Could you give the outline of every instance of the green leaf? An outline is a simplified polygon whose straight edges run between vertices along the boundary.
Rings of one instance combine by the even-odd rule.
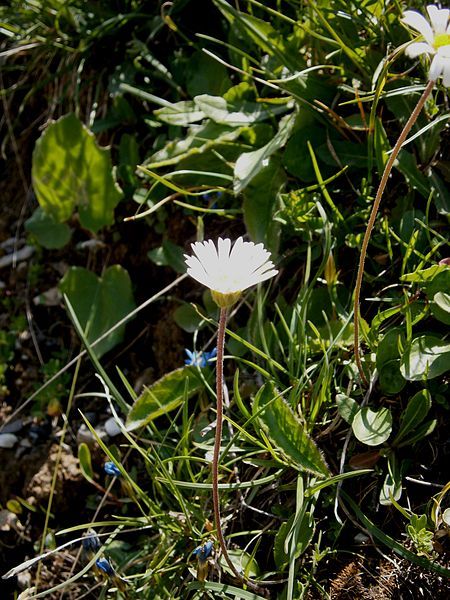
[[[244,551],[236,549],[237,550],[231,549],[228,552],[231,561],[239,573],[245,573],[246,577],[254,578],[260,576],[260,569],[255,559],[248,553]],[[220,556],[220,565],[223,570],[232,575],[231,569],[230,569],[222,555]]]
[[[199,329],[201,324],[205,325],[206,323],[192,305],[185,303],[180,306],[174,311],[173,316],[175,321],[180,328],[189,333],[193,333]]]
[[[288,564],[290,558],[298,559],[307,549],[310,544],[315,531],[315,521],[310,512],[306,511],[301,515],[297,524],[294,524],[294,520],[299,516],[296,514],[291,515],[287,522],[282,523],[275,537],[274,546],[274,558],[276,566],[279,570],[283,570],[283,567]],[[294,533],[295,537],[294,544],[294,549],[290,557],[286,550],[286,539],[288,535],[293,533],[293,526],[295,529]],[[288,544],[292,543],[292,539]]]
[[[285,174],[278,162],[273,159],[269,159],[268,165],[261,170],[249,183],[243,193],[244,197],[243,206],[245,225],[252,241],[257,243],[262,242],[270,251],[275,252],[278,248],[278,235],[280,227],[279,223],[274,221],[273,216],[275,211],[276,205],[277,194],[283,185],[286,179]]]
[[[299,178],[305,182],[310,182],[316,179],[313,165],[307,143],[310,142],[314,149],[326,142],[327,135],[327,131],[319,122],[315,121],[311,125],[307,119],[298,129],[296,128],[286,145],[282,158],[283,164],[289,173]]]
[[[396,445],[421,423],[425,418],[431,407],[431,396],[428,390],[425,389],[418,392],[410,399],[406,408],[401,416],[399,432],[394,440],[393,445]]]
[[[281,119],[278,131],[272,139],[272,140],[262,147],[254,151],[241,154],[236,162],[234,172],[234,182],[233,186],[235,194],[238,194],[244,190],[252,179],[263,169],[268,165],[268,160],[272,154],[285,145],[291,133],[295,120],[295,113],[286,116]]]
[[[317,148],[317,156],[326,164],[334,167],[338,166],[341,168],[345,165],[361,168],[365,168],[367,165],[367,149],[359,144],[343,141],[330,141],[334,153],[330,152],[329,144],[324,144]]]
[[[80,443],[78,450],[78,457],[81,471],[84,477],[90,482],[94,480],[94,475],[92,467],[91,456],[90,450],[86,443]]]
[[[379,499],[380,504],[386,506],[392,505],[391,496],[396,501],[400,500],[402,493],[402,471],[398,464],[394,453],[388,457],[388,473],[387,473],[380,492]]]
[[[397,394],[405,387],[406,381],[400,370],[400,359],[393,359],[384,363],[379,370],[379,381],[380,387],[384,393],[392,395]]]
[[[32,177],[35,193],[41,206],[55,221],[60,223],[69,219],[77,205],[81,225],[94,232],[105,226],[113,223],[114,209],[122,197],[122,193],[114,180],[113,171],[109,149],[99,147],[93,135],[74,114],[68,114],[49,125],[36,143],[32,161]]]
[[[51,215],[44,212],[41,207],[38,207],[30,218],[25,221],[25,228],[42,247],[49,249],[59,249],[66,245],[70,240],[72,232],[68,225],[64,223],[60,223],[54,220]]]
[[[432,183],[435,194],[434,203],[435,201],[436,208],[439,214],[446,216],[450,215],[450,193],[447,186],[433,169],[429,168],[429,176]]]
[[[433,280],[436,277],[442,273],[450,273],[450,268],[446,265],[437,265],[437,264],[424,269],[417,270],[411,273],[406,274],[401,277],[401,281],[407,282],[411,282],[421,284],[427,284]]]
[[[229,101],[220,96],[212,96],[205,94],[194,97],[195,106],[208,117],[217,123],[228,125],[233,127],[246,125],[264,120],[279,114],[285,113],[289,108],[285,105],[280,106],[263,103],[252,102],[247,100]]]
[[[450,326],[450,294],[442,292],[437,292],[433,297],[433,302],[431,306],[431,310],[436,319]]]
[[[437,423],[436,418],[431,420],[427,421],[415,429],[415,431],[407,438],[402,440],[398,445],[398,447],[402,447],[413,444],[425,437],[433,432],[435,428]]]
[[[282,452],[295,468],[300,470],[304,469],[321,476],[329,476],[329,470],[319,450],[306,431],[304,426],[291,408],[278,393],[273,384],[269,382],[260,389],[254,400],[254,413],[259,414],[259,420],[273,444]]]
[[[201,109],[199,109],[193,101],[180,101],[169,106],[153,111],[154,115],[160,120],[171,125],[186,126],[192,123],[200,121],[204,119],[205,115]]]
[[[336,401],[337,407],[339,414],[347,423],[351,425],[355,416],[358,412],[360,408],[358,403],[350,397],[344,394],[336,394]]]
[[[231,85],[231,80],[229,79],[226,67],[221,64],[213,58],[199,50],[190,57],[186,67],[186,86],[189,96],[193,97],[205,93],[213,95],[222,95]]]
[[[161,247],[150,250],[147,254],[148,258],[159,266],[169,266],[179,273],[186,272],[186,266],[184,258],[184,250],[179,246],[168,240],[164,240]]]
[[[199,378],[195,367],[184,367],[173,371],[165,375],[160,379],[145,389],[135,402],[127,418],[126,426],[129,431],[146,425],[158,417],[178,408],[182,403],[190,398],[202,389],[203,383]]]
[[[133,310],[135,306],[130,278],[127,271],[118,265],[113,265],[105,270],[102,277],[98,277],[92,272],[80,267],[71,267],[66,273],[59,286],[62,293],[67,295],[89,344],[93,342]],[[93,351],[98,358],[110,350],[124,339],[125,326],[121,326],[111,333],[94,347]]]
[[[427,198],[431,190],[428,180],[418,168],[414,155],[403,149],[400,153],[394,165],[404,176],[409,186],[418,191],[423,196]]]
[[[376,446],[381,444],[387,440],[391,433],[392,429],[392,416],[389,408],[382,408],[376,411],[364,406],[355,416],[352,423],[352,429],[355,436],[360,442],[370,446]]]
[[[450,369],[450,345],[439,337],[432,335],[423,335],[415,338],[405,352],[401,360],[401,373],[408,381],[418,381],[425,378],[432,379],[441,375]]]

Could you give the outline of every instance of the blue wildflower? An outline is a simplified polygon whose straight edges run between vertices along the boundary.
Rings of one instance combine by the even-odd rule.
[[[208,558],[211,554],[213,547],[213,543],[212,541],[208,541],[203,544],[197,547],[193,552],[193,553],[197,558],[200,564],[201,563],[205,563]]]
[[[82,541],[82,545],[85,552],[90,553],[96,553],[101,547],[101,543],[94,529],[89,529],[86,533],[84,538]]]
[[[104,464],[104,470],[107,474],[111,476],[120,477],[122,474],[120,470],[118,468],[112,461],[109,461]]]
[[[188,359],[185,360],[185,364],[189,366],[198,366],[202,368],[207,366],[217,354],[217,349],[215,348],[210,352],[200,352],[192,351],[185,349]]]
[[[111,577],[115,576],[115,572],[114,569],[108,559],[104,557],[101,557],[96,560],[95,564],[98,569],[104,573],[109,577]]]

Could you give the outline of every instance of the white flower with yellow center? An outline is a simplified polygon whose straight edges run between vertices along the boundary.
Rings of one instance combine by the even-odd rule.
[[[417,41],[410,44],[406,49],[406,53],[409,57],[414,58],[423,54],[427,54],[433,57],[430,68],[429,75],[429,81],[435,81],[442,76],[444,86],[450,86],[450,26],[449,21],[450,13],[450,9],[440,9],[434,5],[428,5],[427,10],[430,22],[427,21],[424,16],[415,11],[409,10],[405,11],[402,22],[419,32],[425,41]]]
[[[238,237],[232,248],[230,239],[218,239],[217,249],[212,240],[192,244],[193,256],[185,255],[185,261],[188,267],[187,271],[189,275],[210,289],[214,300],[221,308],[229,307],[237,301],[242,291],[272,277],[278,273],[270,259],[270,253],[260,244],[255,244],[251,242],[244,242],[242,237]]]

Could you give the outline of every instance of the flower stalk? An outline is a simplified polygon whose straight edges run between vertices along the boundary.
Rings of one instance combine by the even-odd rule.
[[[360,295],[368,246],[370,238],[385,188],[394,163],[411,129],[416,122],[418,117],[436,82],[435,80],[430,80],[427,85],[403,129],[399,137],[385,166],[375,198],[367,225],[363,240],[359,259],[359,263],[354,292],[354,350],[355,360],[362,382],[367,385],[368,381],[363,369],[361,361],[359,342]]]

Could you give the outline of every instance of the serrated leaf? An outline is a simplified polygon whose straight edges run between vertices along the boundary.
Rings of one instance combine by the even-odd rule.
[[[255,412],[263,411],[259,414],[259,420],[273,444],[277,447],[296,468],[300,470],[304,469],[321,476],[329,476],[329,470],[318,448],[306,431],[304,426],[288,404],[279,395],[272,383],[266,383],[255,398],[254,405]]]
[[[428,390],[425,389],[418,392],[410,399],[406,408],[401,416],[400,423],[400,429],[392,445],[396,445],[421,423],[425,418],[431,407],[431,396]]]
[[[450,369],[450,345],[437,336],[431,335],[423,335],[415,338],[405,352],[401,360],[401,371],[403,376],[410,381],[418,381],[425,378],[432,379],[441,375]]]
[[[126,422],[127,429],[131,431],[135,429],[146,425],[158,417],[178,408],[182,403],[190,398],[202,389],[203,385],[196,371],[195,367],[184,367],[175,370],[165,375],[150,386],[145,388],[144,392],[139,396],[133,405]]]
[[[88,341],[91,344],[133,310],[135,306],[130,278],[126,270],[119,265],[113,265],[105,270],[101,278],[97,277],[95,273],[81,267],[71,267],[66,273],[59,286],[62,293],[67,296]],[[93,351],[98,358],[110,350],[124,339],[125,326],[121,326],[112,332],[103,340],[94,346]]]
[[[356,438],[363,443],[370,446],[376,446],[381,444],[387,440],[392,430],[392,416],[389,408],[382,408],[376,411],[366,407],[358,411],[353,420],[352,425],[353,432]]]
[[[49,125],[36,143],[32,161],[32,179],[35,192],[40,205],[55,221],[60,223],[69,219],[77,206],[82,226],[94,232],[105,226],[114,223],[114,209],[122,197],[122,192],[115,182],[109,149],[99,147],[93,135],[74,114],[68,114]]]

